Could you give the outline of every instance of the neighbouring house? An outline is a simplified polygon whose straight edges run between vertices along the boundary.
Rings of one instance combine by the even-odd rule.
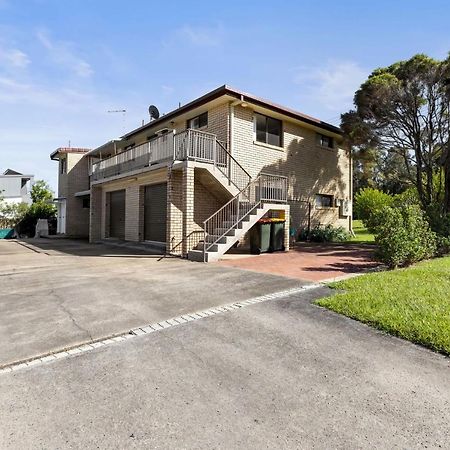
[[[108,142],[93,150],[60,148],[50,155],[60,164],[59,202],[64,203],[65,227],[59,230],[69,235],[84,235],[92,242],[110,239],[150,243],[169,253],[203,261],[214,261],[232,247],[246,242],[247,233],[258,220],[267,215],[284,218],[286,222],[284,244],[289,249],[289,231],[321,224],[330,224],[351,230],[352,173],[350,155],[342,145],[342,130],[330,124],[227,86],[223,86],[126,134],[122,138]]]
[[[90,182],[88,162],[86,155],[91,149],[66,147],[67,148],[59,148],[50,155],[51,159],[59,162],[58,179],[58,197],[54,199],[57,207],[57,233],[73,237],[87,238],[89,236],[90,186]]]
[[[0,177],[0,196],[5,203],[24,203],[31,204],[32,201],[30,193],[34,182],[34,175],[25,175],[8,168]]]

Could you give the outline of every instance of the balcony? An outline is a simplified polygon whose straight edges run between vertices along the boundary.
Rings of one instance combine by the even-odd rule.
[[[214,165],[238,190],[243,189],[250,181],[250,176],[226,149],[225,145],[218,140],[214,134],[189,129],[176,134],[172,133],[164,134],[145,143],[129,149],[93,164],[91,174],[91,181],[99,181],[118,176],[163,163],[169,163],[176,161],[191,160]]]
[[[93,164],[91,175],[93,181],[98,181],[103,179],[125,174],[129,172],[165,162],[180,161],[188,159],[225,166],[227,166],[228,154],[224,145],[217,140],[215,135],[190,129],[177,134],[169,133],[153,139],[143,144],[139,145]]]

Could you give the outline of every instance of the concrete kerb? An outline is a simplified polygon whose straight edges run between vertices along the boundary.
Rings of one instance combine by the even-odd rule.
[[[0,374],[7,373],[50,362],[64,358],[75,356],[98,348],[117,343],[148,334],[184,324],[188,322],[202,319],[211,316],[230,312],[257,303],[284,298],[296,294],[309,290],[316,289],[322,287],[323,283],[316,283],[281,291],[271,294],[265,295],[242,301],[211,308],[175,317],[162,321],[135,328],[127,332],[106,337],[93,341],[86,342],[54,352],[51,352],[0,366]]]

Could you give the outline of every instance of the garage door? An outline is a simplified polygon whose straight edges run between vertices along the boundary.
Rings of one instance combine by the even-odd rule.
[[[125,239],[125,190],[120,190],[118,191],[114,191],[109,193],[109,197],[110,229],[110,237],[121,239]]]
[[[166,229],[167,207],[167,183],[162,184],[158,184],[145,187],[144,194],[144,239],[149,241],[166,242]]]

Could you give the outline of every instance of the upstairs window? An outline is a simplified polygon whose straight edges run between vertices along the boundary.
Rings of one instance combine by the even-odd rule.
[[[208,113],[206,112],[202,114],[200,114],[200,115],[188,120],[187,124],[187,128],[194,129],[200,129],[208,126]]]
[[[325,135],[317,133],[317,135],[316,136],[318,145],[328,148],[334,148],[334,140],[332,137]]]
[[[67,159],[65,158],[61,158],[60,161],[60,174],[66,174],[67,172]]]
[[[315,203],[317,208],[329,208],[333,207],[333,195],[317,194],[315,199]]]
[[[280,147],[282,146],[282,123],[280,120],[269,117],[259,114],[255,114],[255,129],[256,141]]]

